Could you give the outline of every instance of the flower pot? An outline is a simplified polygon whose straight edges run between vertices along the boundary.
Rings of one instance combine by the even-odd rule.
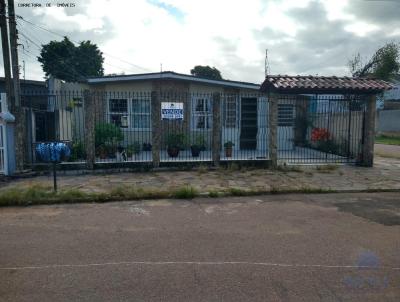
[[[179,155],[179,151],[180,151],[179,147],[168,147],[167,150],[168,155],[171,157],[177,157]]]
[[[226,157],[232,157],[232,148],[231,147],[229,148],[225,148],[225,153]]]
[[[202,148],[200,148],[196,146],[191,146],[191,149],[192,157],[199,157],[201,149]]]

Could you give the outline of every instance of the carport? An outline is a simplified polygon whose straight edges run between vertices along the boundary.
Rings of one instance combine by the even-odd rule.
[[[267,76],[261,87],[261,91],[268,93],[269,107],[269,156],[273,166],[283,163],[302,163],[306,164],[323,163],[353,163],[366,166],[373,166],[373,156],[375,129],[376,96],[394,87],[390,84],[381,80],[363,78],[312,76],[297,76],[277,75],[275,76]],[[285,121],[285,116],[291,117]]]

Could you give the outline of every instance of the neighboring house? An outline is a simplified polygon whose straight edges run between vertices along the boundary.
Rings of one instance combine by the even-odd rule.
[[[384,93],[384,100],[387,101],[393,101],[400,102],[400,75],[398,75],[391,81],[395,88]]]

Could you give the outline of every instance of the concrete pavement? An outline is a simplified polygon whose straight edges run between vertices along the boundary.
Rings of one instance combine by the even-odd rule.
[[[0,209],[0,301],[400,301],[400,193],[358,194],[285,195],[214,199],[197,199],[190,201],[158,200],[143,202],[119,202],[115,203],[44,206]]]

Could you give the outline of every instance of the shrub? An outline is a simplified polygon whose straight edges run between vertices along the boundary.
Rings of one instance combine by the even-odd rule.
[[[86,158],[86,152],[84,144],[80,141],[77,141],[72,144],[72,146],[71,155],[69,159],[71,161],[82,160]]]
[[[120,128],[117,126],[113,124],[109,123],[98,123],[95,127],[95,146],[97,147],[101,145],[116,145],[123,140],[124,137],[122,132]]]

